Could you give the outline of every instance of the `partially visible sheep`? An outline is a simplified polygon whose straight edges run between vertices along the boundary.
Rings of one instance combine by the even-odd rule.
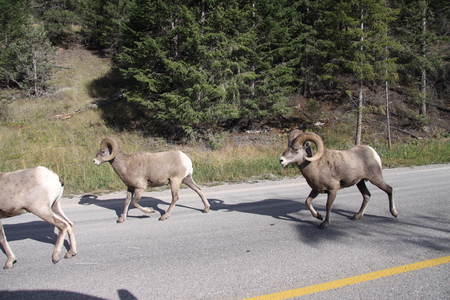
[[[204,213],[209,212],[210,206],[201,189],[195,182],[192,177],[193,171],[192,163],[189,157],[181,151],[174,151],[154,153],[142,152],[127,154],[122,151],[120,140],[114,136],[110,136],[103,139],[100,145],[100,149],[93,160],[94,164],[99,165],[105,162],[109,162],[118,175],[127,186],[127,194],[122,215],[118,218],[117,223],[123,223],[126,219],[129,205],[132,200],[133,205],[145,213],[154,213],[153,208],[144,208],[138,204],[143,192],[150,187],[155,187],[170,184],[172,195],[172,201],[166,213],[161,216],[159,220],[165,220],[169,217],[179,197],[178,193],[181,183],[184,183],[197,193],[200,197],[204,204]]]
[[[76,255],[76,245],[73,224],[65,215],[60,206],[60,200],[63,194],[64,184],[58,175],[43,166],[33,168],[4,173],[0,173],[0,219],[17,216],[28,212],[32,213],[59,229],[57,240],[56,240],[52,258],[53,263],[58,263],[65,235],[68,233],[70,241],[70,250],[66,253],[65,258],[70,258]],[[0,243],[5,251],[7,258],[4,269],[9,269],[13,267],[16,259],[7,242],[1,220],[0,222]]]
[[[338,190],[344,188],[352,186],[356,184],[363,197],[362,205],[358,213],[353,216],[353,219],[360,219],[363,215],[371,195],[366,186],[365,181],[369,180],[373,184],[388,194],[391,215],[392,214],[396,218],[398,214],[394,204],[392,187],[385,182],[382,175],[382,166],[380,158],[374,149],[368,146],[362,145],[350,148],[342,151],[325,149],[322,140],[317,134],[309,132],[304,133],[297,129],[291,132],[288,139],[288,147],[284,152],[280,159],[280,163],[284,166],[294,162],[299,167],[300,171],[312,189],[305,202],[312,215],[318,219],[323,220],[321,214],[317,213],[311,204],[312,200],[320,193],[327,193],[326,214],[325,220],[321,223],[319,228],[326,228],[329,224],[330,212]],[[310,145],[311,142],[315,144],[317,148],[317,152],[313,155]]]

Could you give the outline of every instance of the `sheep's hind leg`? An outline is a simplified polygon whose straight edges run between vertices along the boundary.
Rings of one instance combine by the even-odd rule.
[[[39,217],[48,223],[58,228],[58,235],[56,240],[52,257],[52,261],[55,265],[58,261],[59,263],[61,249],[64,242],[65,236],[71,226],[71,225],[52,212],[32,211],[35,215]]]
[[[323,218],[321,214],[317,213],[317,212],[314,208],[311,203],[318,195],[320,193],[318,193],[313,190],[312,190],[309,195],[305,201],[305,204],[310,211],[313,217],[314,217],[320,220],[323,220]]]
[[[2,246],[7,256],[7,260],[5,264],[3,269],[9,269],[13,268],[14,264],[17,262],[16,258],[14,254],[10,248],[5,235],[2,223],[0,220],[0,243]]]
[[[70,248],[68,252],[66,253],[65,258],[71,258],[77,254],[76,246],[76,242],[74,230],[74,225],[63,212],[60,205],[60,198],[58,198],[52,207],[53,212],[54,212],[65,220],[69,225],[67,229],[68,234],[70,243]]]
[[[353,220],[358,220],[362,218],[364,214],[366,208],[369,202],[371,195],[365,183],[364,179],[357,183],[357,186],[363,197],[363,201],[361,206],[359,212],[352,217]]]
[[[391,214],[396,218],[398,217],[398,213],[395,207],[395,205],[393,197],[393,188],[385,182],[383,181],[379,182],[375,181],[371,181],[372,183],[373,184],[385,192],[388,196],[389,202],[389,206]]]
[[[187,185],[199,195],[204,205],[204,213],[208,213],[210,209],[210,205],[206,198],[205,197],[201,189],[195,182],[191,176],[192,175],[189,175],[183,179],[183,182]]]

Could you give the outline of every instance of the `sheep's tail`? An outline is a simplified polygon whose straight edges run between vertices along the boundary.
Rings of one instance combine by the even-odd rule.
[[[62,218],[68,223],[69,223],[71,227],[74,227],[74,225],[70,220],[65,214],[62,209],[60,204],[64,189],[64,182],[62,178],[60,177],[59,176],[59,181],[61,185],[60,193],[59,194],[53,204],[52,207],[53,212],[60,216]]]

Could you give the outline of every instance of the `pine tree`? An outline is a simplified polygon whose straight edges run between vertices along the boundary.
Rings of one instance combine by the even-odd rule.
[[[83,24],[82,33],[86,44],[93,49],[100,49],[115,54],[121,52],[122,38],[122,24],[128,20],[129,16],[129,7],[133,0],[111,0],[107,1],[103,0],[83,0],[80,11]]]
[[[8,86],[14,78],[13,71],[15,66],[14,53],[11,48],[11,44],[23,37],[25,33],[24,30],[28,27],[24,26],[30,18],[30,13],[28,7],[30,2],[26,1],[18,1],[0,0],[0,80],[5,82]]]
[[[334,36],[335,45],[337,45],[340,58],[343,62],[342,67],[350,72],[358,83],[357,110],[357,126],[355,140],[355,144],[360,144],[362,137],[362,126],[364,103],[364,91],[366,84],[373,84],[377,78],[385,78],[387,73],[395,76],[394,60],[387,57],[387,48],[390,41],[386,37],[386,33],[388,28],[388,24],[393,21],[393,15],[395,11],[384,5],[384,1],[380,0],[349,0],[347,1],[340,1],[331,12],[330,16],[335,28],[332,32]]]
[[[35,26],[30,24],[27,27],[25,31],[26,33],[24,37],[11,44],[11,49],[14,54],[15,65],[13,70],[10,75],[12,80],[17,83],[20,88],[26,92],[27,96],[42,96],[47,92],[48,86],[48,81],[51,75],[51,69],[53,65],[54,50],[50,42],[47,37],[47,34],[43,27],[38,25]]]
[[[404,50],[398,55],[402,57],[401,65],[404,71],[403,82],[407,85],[413,87],[417,85],[421,88],[418,92],[414,87],[411,97],[417,101],[419,109],[419,121],[422,125],[426,124],[426,117],[430,100],[430,94],[428,90],[430,74],[434,73],[441,64],[441,59],[431,49],[440,39],[433,28],[434,14],[429,5],[429,1],[425,0],[407,1],[397,0],[392,2],[395,6],[401,8],[401,12],[395,24],[395,34],[404,46]]]
[[[180,127],[186,134],[193,134],[204,126],[218,125],[232,125],[241,120],[246,120],[246,126],[251,126],[251,122],[271,115],[275,116],[285,111],[286,96],[289,90],[284,79],[285,70],[281,62],[273,61],[273,53],[257,44],[266,32],[257,31],[261,28],[258,19],[263,8],[252,1],[235,1],[237,0],[192,2],[186,1],[145,1],[137,0],[130,8],[130,19],[125,27],[124,34],[128,39],[124,44],[126,49],[120,56],[120,60],[126,67],[121,71],[131,87],[125,92],[128,99],[143,106],[153,119],[154,123],[179,132]]]

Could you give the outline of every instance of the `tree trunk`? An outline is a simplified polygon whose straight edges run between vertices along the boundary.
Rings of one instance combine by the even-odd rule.
[[[421,99],[420,114],[422,115],[426,115],[427,113],[427,108],[426,104],[427,100],[427,71],[425,67],[425,63],[424,62],[422,66],[421,91]],[[425,5],[423,10],[422,23],[422,33],[423,37],[422,46],[422,54],[425,62],[426,58],[426,50],[427,52],[426,46],[427,46],[426,42],[427,20],[426,13],[427,15],[427,6]]]
[[[363,76],[362,69],[359,80],[358,105],[357,112],[357,128],[356,132],[355,145],[359,145],[361,144],[362,128],[362,124],[363,102]],[[361,30],[361,34],[362,34],[360,39],[362,43],[364,41],[364,37],[363,33],[364,29],[364,21],[363,23],[364,11],[362,7],[361,10],[361,24],[360,26]],[[364,47],[362,44],[361,47],[361,53],[364,49]],[[361,66],[363,64],[362,60],[361,62]]]
[[[390,123],[390,119],[389,100],[389,83],[386,79],[385,84],[386,102],[386,115],[387,127],[388,145],[388,149],[391,149],[391,140]]]
[[[360,145],[361,143],[362,129],[362,124],[363,104],[363,84],[362,80],[360,80],[358,98],[357,118],[357,129],[356,134],[355,145]]]

